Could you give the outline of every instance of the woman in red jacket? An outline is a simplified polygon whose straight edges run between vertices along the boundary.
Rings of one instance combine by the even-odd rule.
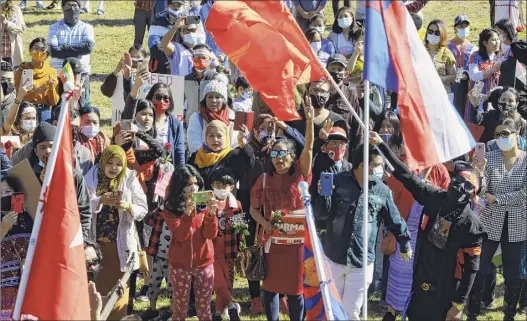
[[[172,298],[172,321],[184,321],[187,315],[188,304],[191,286],[193,283],[196,299],[196,309],[199,320],[212,320],[210,305],[214,281],[214,252],[212,239],[216,238],[218,231],[218,221],[216,215],[217,201],[209,201],[206,207],[198,206],[193,200],[192,195],[203,187],[203,180],[197,171],[190,165],[182,165],[174,171],[167,189],[162,215],[172,235],[169,251],[169,260],[171,271],[171,281],[173,293]]]

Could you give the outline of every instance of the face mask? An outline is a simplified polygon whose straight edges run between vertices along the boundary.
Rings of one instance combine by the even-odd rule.
[[[99,132],[99,126],[83,126],[80,128],[80,132],[89,138],[94,138]]]
[[[466,190],[463,183],[458,181],[454,178],[448,187],[447,192],[447,197],[448,199],[453,200],[459,203],[461,203],[468,202],[473,192],[472,190]]]
[[[46,52],[38,51],[31,51],[31,56],[34,61],[40,62],[44,61],[47,57],[47,53]]]
[[[505,52],[509,51],[510,47],[510,45],[507,45],[503,43],[501,43],[501,51],[505,53]]]
[[[241,93],[241,98],[243,98],[245,100],[250,98],[250,95],[247,93],[243,93],[242,95]]]
[[[225,200],[228,196],[230,193],[230,191],[229,190],[225,190],[221,189],[213,188],[214,196],[220,200]]]
[[[87,269],[88,276],[88,280],[94,282],[95,282],[96,279],[98,274],[99,274],[100,269],[100,265],[96,265],[98,266],[92,266]]]
[[[429,44],[433,45],[437,45],[440,41],[440,36],[432,35],[428,34],[427,37],[427,41],[428,39]]]
[[[505,151],[510,151],[513,147],[514,139],[513,135],[508,136],[510,137],[501,137],[495,140],[500,150]]]
[[[516,106],[511,104],[505,103],[498,103],[498,107],[500,111],[514,111],[516,110]]]
[[[269,133],[266,131],[262,131],[258,133],[258,135],[257,139],[260,143],[265,144],[266,144],[269,138]]]
[[[329,72],[330,76],[334,79],[336,83],[339,83],[343,81],[344,77],[344,73],[343,71],[341,72]]]
[[[384,142],[387,143],[389,142],[392,136],[392,134],[379,134],[379,135]]]
[[[36,120],[23,120],[20,122],[20,126],[21,128],[25,133],[29,133],[33,132],[37,125]]]
[[[200,1],[191,1],[191,4],[190,4],[192,8],[198,8],[200,4]]]
[[[194,67],[197,71],[202,72],[207,69],[210,65],[210,59],[198,58],[194,58],[193,61]]]
[[[175,24],[179,18],[183,15],[183,10],[181,9],[175,10],[177,9],[169,9],[168,12],[168,17],[167,15],[168,20],[171,25]]]
[[[463,29],[457,29],[456,31],[456,35],[461,39],[465,39],[469,36],[470,32],[470,31],[469,27],[467,27]]]
[[[322,46],[322,43],[320,42],[311,42],[310,44],[312,49],[313,49],[315,53],[318,53],[320,50]]]
[[[326,97],[317,95],[310,95],[311,99],[311,102],[314,109],[320,109],[324,107],[328,99]]]
[[[64,22],[69,25],[74,25],[78,23],[80,16],[80,8],[76,7],[75,8],[71,8],[67,10],[64,11]]]
[[[323,26],[318,26],[320,27],[314,27],[314,29],[321,33],[324,33],[325,29]]]
[[[352,25],[352,21],[351,18],[339,18],[338,20],[338,24],[340,28],[347,28],[351,26]]]
[[[191,194],[195,193],[199,191],[199,186],[195,184],[188,186],[184,188],[184,191],[189,195],[193,195]]]
[[[369,176],[369,181],[382,180],[384,175],[384,173],[383,166],[381,165],[374,168],[373,169],[373,174]]]
[[[341,161],[344,156],[346,152],[346,147],[344,146],[345,147],[335,148],[326,148],[326,152],[329,158],[331,158],[334,162],[338,162]]]
[[[192,33],[191,34],[187,34],[183,35],[183,41],[193,47],[200,44],[204,44],[205,40],[204,41],[202,34]]]
[[[155,108],[156,113],[159,114],[165,113],[169,108],[170,106],[170,102],[159,101],[154,99],[153,98],[152,102]]]

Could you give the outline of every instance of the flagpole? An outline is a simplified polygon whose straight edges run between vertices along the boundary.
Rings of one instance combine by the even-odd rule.
[[[309,193],[309,185],[304,181],[302,181],[297,185],[300,192],[301,198],[304,203],[306,214],[306,221],[309,235],[311,239],[313,254],[317,268],[316,268],[320,286],[321,292],[323,298],[326,315],[326,320],[334,320],[334,316],[329,291],[330,280],[328,278],[325,272],[324,266],[325,262],[321,254],[322,252],[316,231],[313,212],[311,204],[311,196]]]
[[[52,178],[63,132],[65,119],[67,114],[70,94],[69,92],[65,92],[62,96],[61,110],[55,135],[53,148],[46,167],[46,171],[41,189],[32,231],[22,275],[19,285],[17,298],[13,312],[12,320],[20,320],[21,312],[30,274],[41,225],[43,217],[43,209],[48,188]]]
[[[368,224],[369,212],[369,162],[369,139],[370,137],[369,128],[363,126],[363,178],[362,182],[363,194],[363,258],[363,301],[362,312],[363,320],[368,320],[368,286],[367,281],[368,251],[368,244],[369,228]],[[369,115],[370,103],[369,99],[370,83],[368,80],[364,80],[364,123],[369,124]]]

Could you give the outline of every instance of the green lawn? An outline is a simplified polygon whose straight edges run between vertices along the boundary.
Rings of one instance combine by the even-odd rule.
[[[124,52],[128,50],[133,41],[134,35],[134,30],[132,22],[134,7],[134,1],[105,1],[106,15],[98,16],[94,14],[84,14],[81,19],[94,25],[96,42],[95,49],[92,55],[92,72],[94,73],[92,83],[92,100],[93,104],[100,107],[102,112],[102,118],[109,123],[111,118],[111,101],[100,93],[100,85],[106,74],[112,71]],[[431,1],[424,10],[425,24],[433,18],[444,19],[449,29],[449,35],[453,36],[453,18],[460,13],[467,14],[472,22],[470,39],[475,40],[479,32],[489,25],[489,6],[488,1],[465,1]],[[29,30],[23,35],[25,53],[28,58],[28,46],[30,41],[36,37],[47,37],[49,25],[62,18],[61,10],[51,11],[38,11],[33,8],[29,8],[24,11],[24,17]],[[257,320],[266,319],[262,316],[251,316],[247,314],[249,310],[249,295],[246,281],[238,278],[235,283],[235,288],[234,292],[236,301],[243,306],[243,320]],[[381,319],[384,312],[380,307],[378,298],[374,297],[369,304],[370,319]],[[502,320],[503,314],[494,310],[481,317],[480,320]],[[502,287],[503,279],[499,275],[498,306],[502,305],[503,288]],[[162,297],[157,304],[159,308],[168,307],[170,303],[168,299]],[[147,308],[148,304],[136,303],[135,310],[143,310]],[[327,8],[328,21],[332,21],[332,9]],[[525,316],[518,316],[515,320],[526,320]],[[35,1],[29,1],[30,5],[34,5]],[[104,131],[109,131],[110,127],[106,127]],[[525,32],[520,38],[525,39]]]

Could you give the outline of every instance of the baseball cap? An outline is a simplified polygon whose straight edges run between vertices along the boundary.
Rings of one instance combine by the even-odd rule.
[[[339,54],[335,54],[334,56],[329,58],[327,64],[327,66],[332,65],[330,64],[336,63],[340,64],[344,67],[346,67],[347,63],[347,61],[345,57],[343,55]]]
[[[458,15],[454,20],[454,27],[461,24],[466,22],[467,23],[470,25],[470,22],[467,16],[465,15]]]
[[[330,131],[328,136],[328,140],[341,140],[347,142],[348,142],[348,137],[347,139],[346,131],[340,127],[333,127]]]

